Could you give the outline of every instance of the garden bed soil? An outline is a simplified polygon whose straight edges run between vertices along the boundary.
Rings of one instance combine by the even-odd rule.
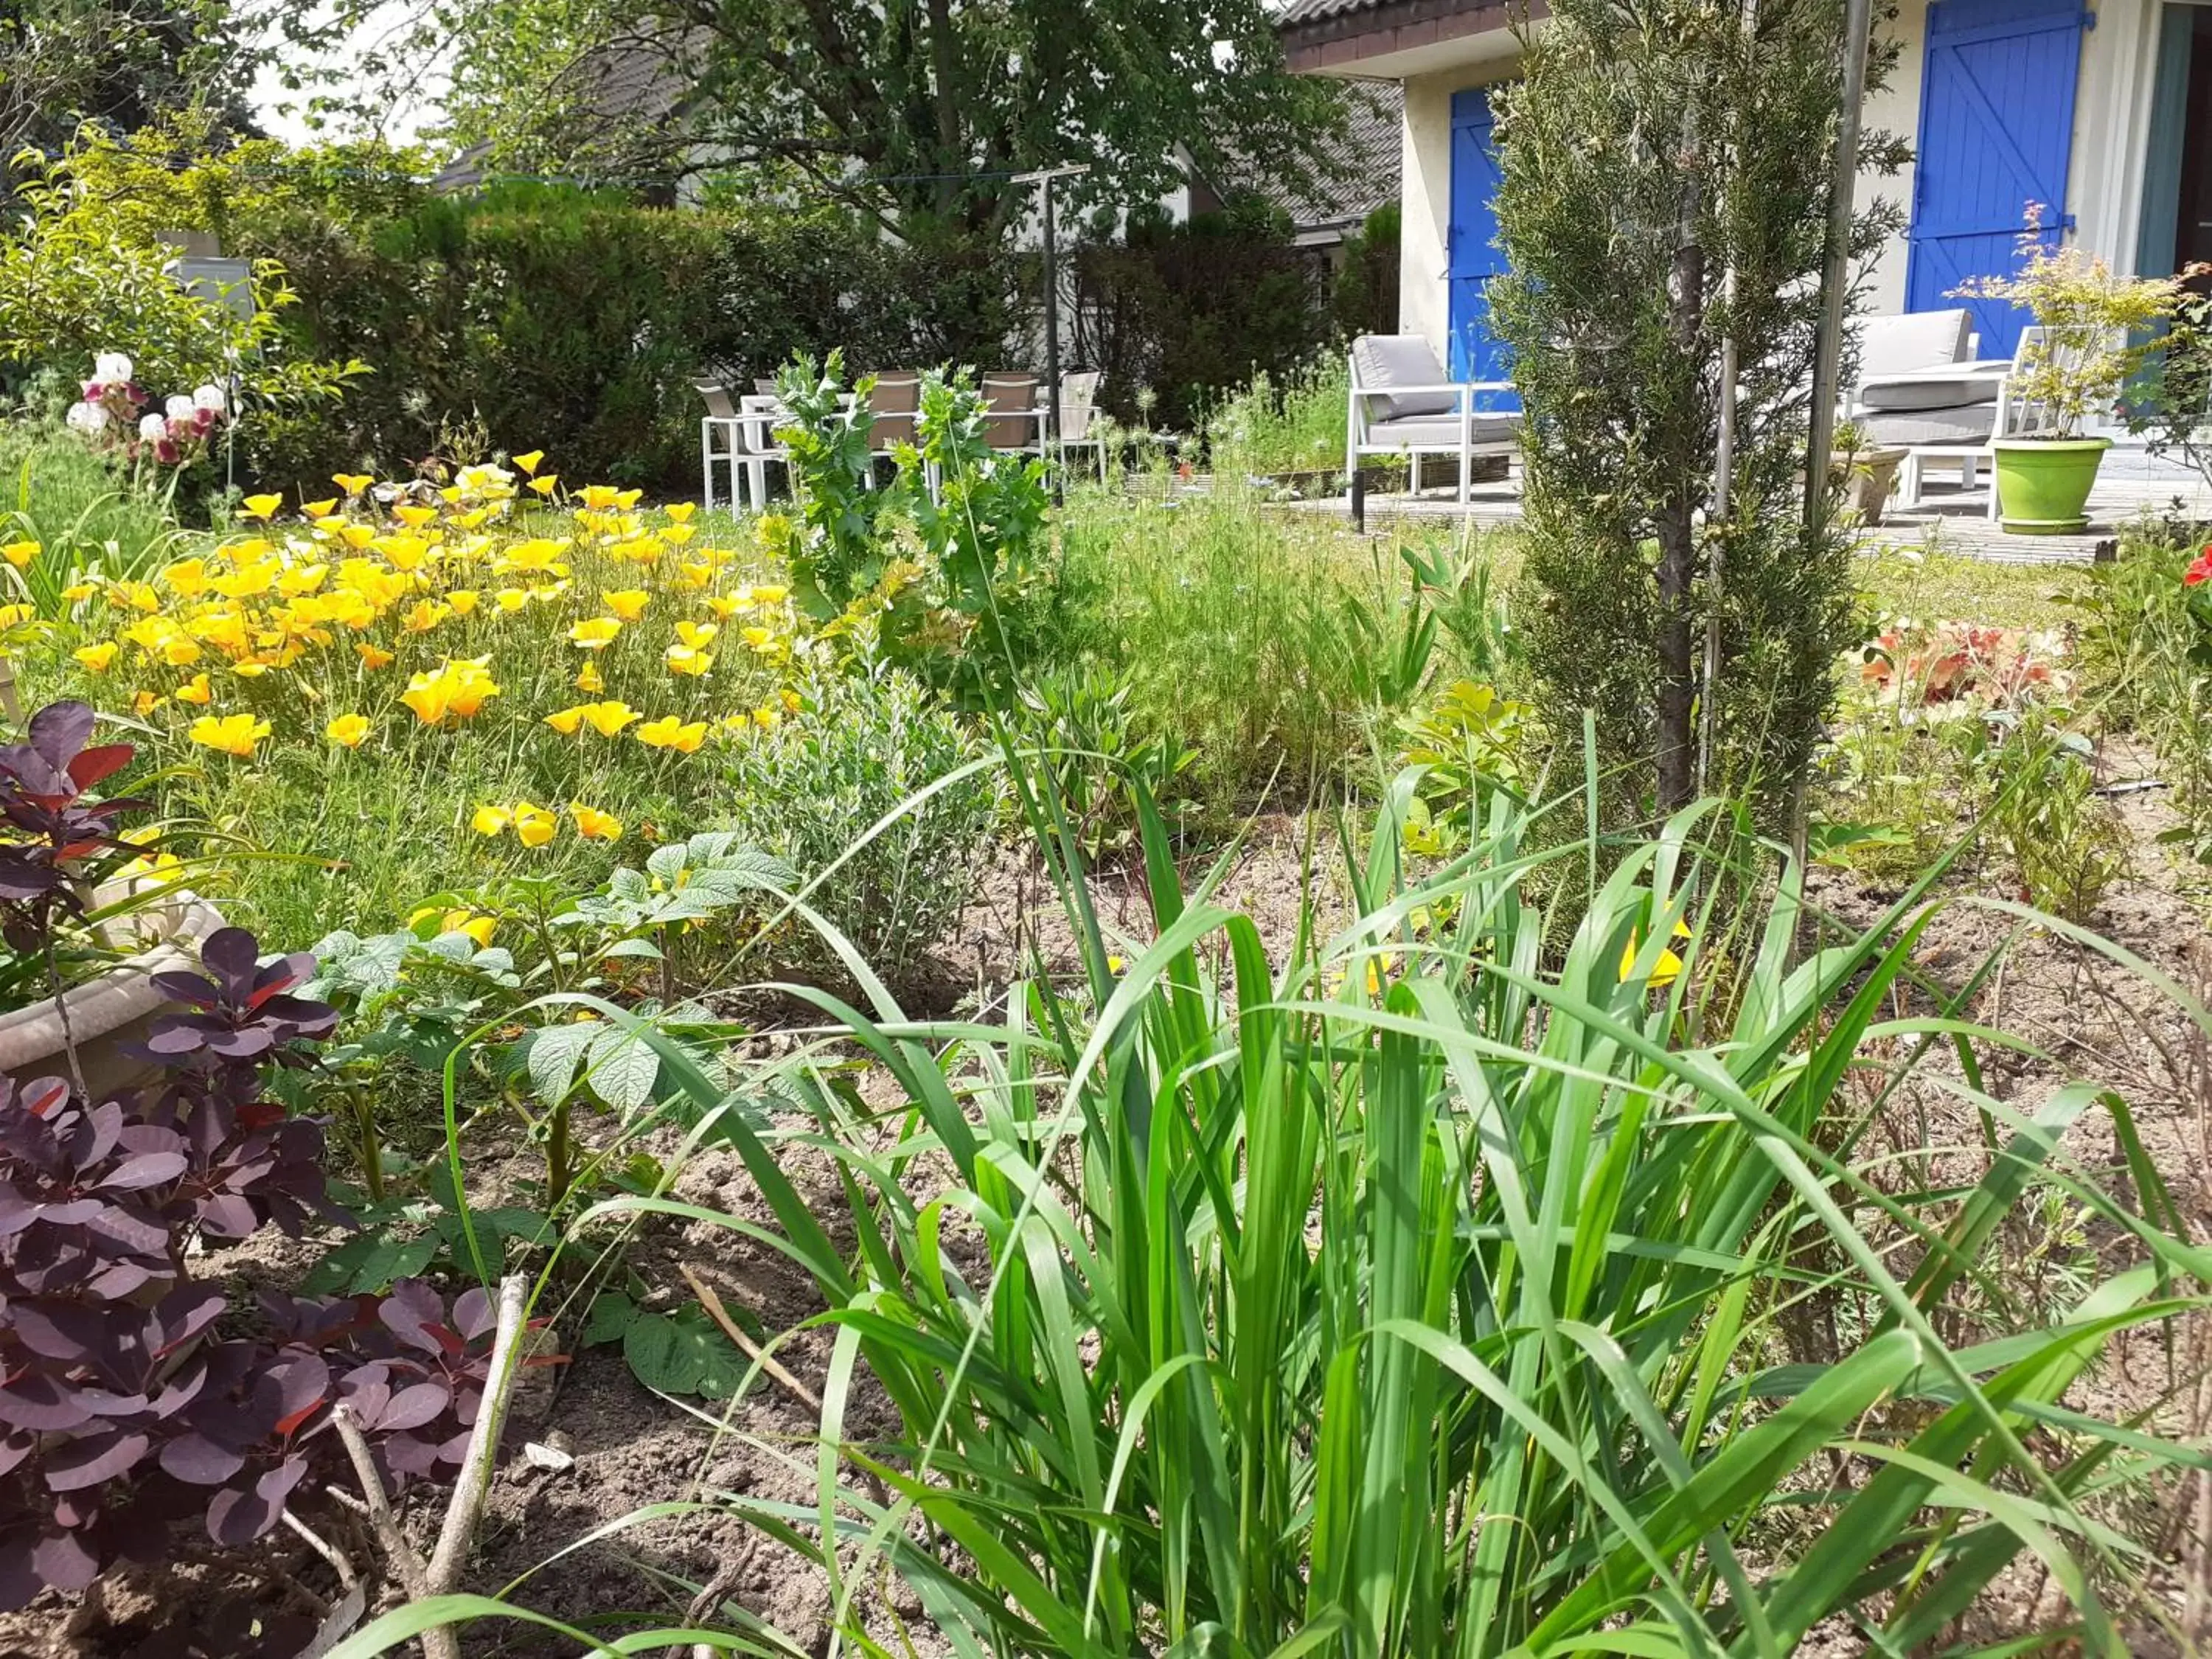
[[[813,1406],[765,1378],[718,1432],[719,1404],[693,1401],[703,1415],[675,1407],[638,1384],[613,1348],[582,1351],[517,1405],[521,1433],[494,1487],[467,1588],[492,1595],[521,1578],[515,1601],[580,1623],[617,1611],[680,1624],[702,1584],[817,1653],[825,1648],[831,1597],[823,1575],[713,1509],[714,1491],[802,1504],[812,1502]],[[2193,1237],[2212,1235],[2212,1079],[2201,1036],[2158,992],[2066,939],[2031,931],[1970,1013],[2039,1042],[2044,1056],[1990,1056],[1984,1079],[1996,1097],[2027,1112],[2069,1078],[2093,1075],[2121,1089]],[[236,1655],[240,1605],[268,1616],[283,1610],[292,1582],[329,1594],[329,1569],[281,1535],[258,1555],[256,1580],[215,1565],[195,1547],[164,1570],[123,1573],[96,1602],[78,1606],[54,1595],[0,1621],[0,1659]],[[709,1282],[738,1319],[771,1333],[792,1329],[821,1310],[809,1278],[785,1257],[728,1229],[697,1222],[647,1225],[630,1246],[628,1263],[667,1306],[686,1298],[682,1267]],[[2135,845],[2135,873],[2114,886],[2089,924],[2199,994],[2212,980],[2212,953],[2197,896],[2155,838],[2173,817],[2154,792],[2120,801]],[[1073,934],[1035,871],[1010,858],[995,866],[948,951],[942,987],[989,996],[1036,951],[1055,974],[1076,969]],[[2154,1332],[2136,1333],[2078,1388],[2072,1403],[2113,1415],[2141,1412],[2162,1433],[2203,1433],[2208,1401],[2185,1381],[2212,1363],[2212,1340],[2199,1321],[2170,1354]],[[1299,819],[1264,820],[1219,890],[1223,902],[1252,913],[1274,950],[1292,935],[1307,866]],[[1986,866],[1952,890],[1914,952],[1923,974],[1950,984],[1963,980],[2018,921],[1975,897],[2015,898],[2001,868]],[[1978,1127],[1970,1106],[1924,1084],[1890,1104],[1882,1124],[1892,1152],[1928,1158],[1933,1179],[1970,1181],[1979,1173]],[[2153,1540],[2152,1589],[2170,1620],[2186,1617],[2189,1578],[2205,1571],[2195,1492],[2172,1490],[2157,1514],[2131,1513],[2130,1534]],[[2062,1620],[2063,1605],[2043,1575],[2019,1568],[1976,1608],[1968,1634],[1984,1640]],[[765,1224],[769,1215],[734,1156],[717,1150],[696,1158],[677,1188],[683,1200]],[[878,1637],[930,1659],[951,1650],[921,1620],[919,1604],[896,1582],[865,1589],[858,1602]],[[1875,921],[1897,896],[1845,872],[1820,870],[1809,884],[1816,904],[1854,927]],[[1125,863],[1093,878],[1103,924],[1135,940],[1146,932],[1141,868]],[[471,1655],[567,1655],[574,1646],[531,1626],[485,1624],[468,1633]],[[787,1170],[836,1237],[844,1206],[826,1159],[802,1151]],[[799,1328],[776,1352],[801,1384],[818,1389],[830,1354],[828,1331]],[[2108,1118],[2092,1112],[2067,1137],[2066,1150],[2098,1171],[2121,1166]],[[863,1378],[848,1410],[848,1435],[857,1441],[896,1431],[889,1402]],[[224,1266],[246,1279],[295,1282],[306,1253],[295,1246]],[[704,1507],[631,1527],[553,1558],[644,1506],[691,1498]],[[2128,1640],[2143,1659],[2185,1651],[2155,1620],[2136,1618]],[[1863,1650],[1855,1635],[1832,1626],[1815,1632],[1801,1651],[1836,1657]],[[2062,1275],[2064,1251],[2026,1231],[2008,1247]],[[526,1438],[566,1451],[574,1463],[558,1471],[533,1467],[519,1449]],[[2122,1242],[2088,1229],[2081,1246],[2117,1260]],[[495,1187],[521,1177],[528,1155],[520,1148],[514,1168],[491,1172]],[[420,1504],[410,1523],[427,1537],[435,1505]],[[2126,776],[2142,757],[2121,750],[2113,770]],[[874,1082],[864,1091],[876,1104],[896,1103]]]

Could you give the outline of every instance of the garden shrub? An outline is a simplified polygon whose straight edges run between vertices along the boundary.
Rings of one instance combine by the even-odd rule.
[[[1213,471],[1234,476],[1310,472],[1340,475],[1344,459],[1350,375],[1346,357],[1334,350],[1291,369],[1279,379],[1263,370],[1214,410],[1207,426]]]
[[[1330,330],[1327,305],[1319,299],[1321,268],[1291,240],[1287,222],[1268,209],[1255,206],[1195,216],[1182,226],[1132,212],[1124,240],[1092,242],[1073,252],[1074,359],[1102,372],[1100,404],[1120,421],[1139,418],[1186,434],[1199,430],[1211,403],[1263,372],[1279,377],[1310,358]],[[1148,390],[1156,401],[1142,405],[1139,396]]]
[[[0,422],[0,541],[29,540],[39,544],[41,556],[26,574],[44,610],[51,611],[59,585],[53,574],[78,567],[125,578],[142,576],[180,540],[178,526],[159,495],[131,487],[129,480],[73,434],[42,422]]]
[[[177,1007],[156,1018],[143,1047],[158,1073],[150,1085],[95,1101],[61,1077],[0,1080],[0,1608],[21,1607],[43,1588],[82,1590],[115,1558],[165,1559],[170,1523],[197,1516],[217,1544],[240,1547],[274,1530],[288,1510],[313,1510],[326,1482],[351,1475],[330,1428],[342,1403],[376,1443],[380,1480],[398,1481],[456,1468],[483,1389],[489,1307],[478,1290],[453,1306],[421,1283],[401,1285],[383,1300],[322,1302],[266,1294],[250,1315],[189,1266],[200,1248],[243,1241],[270,1224],[295,1237],[308,1221],[343,1219],[326,1191],[322,1124],[291,1115],[266,1091],[273,1073],[307,1063],[299,1046],[329,1036],[336,1011],[295,994],[316,971],[307,955],[262,963],[252,934],[222,928],[201,945],[199,971],[163,970],[153,982]],[[58,921],[85,908],[77,890],[99,858],[124,848],[116,820],[140,802],[91,799],[85,792],[131,761],[130,745],[84,746],[94,723],[89,707],[65,702],[32,717],[27,741],[0,750],[0,806],[14,838],[0,848],[8,961],[52,957]]]
[[[773,728],[726,750],[721,770],[732,794],[726,823],[742,840],[780,859],[812,887],[805,901],[886,976],[903,977],[955,927],[989,854],[1003,796],[996,767],[986,765],[944,787],[870,837],[870,831],[925,789],[988,755],[981,740],[909,674],[880,663],[849,674],[820,677],[802,692],[800,708]],[[819,965],[824,956],[811,929],[792,922],[767,953],[771,959]]]

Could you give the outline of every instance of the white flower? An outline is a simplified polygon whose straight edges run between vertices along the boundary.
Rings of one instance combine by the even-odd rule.
[[[167,421],[165,416],[156,413],[148,413],[140,419],[137,428],[140,440],[149,442],[158,442],[167,437]]]
[[[95,361],[95,377],[104,382],[128,382],[133,378],[134,366],[128,356],[116,352],[106,352],[98,355]]]
[[[97,435],[108,423],[108,412],[100,404],[80,402],[71,407],[65,419],[70,427],[88,436]]]
[[[221,414],[227,408],[227,395],[223,388],[210,382],[199,386],[191,396],[191,403],[195,407]]]
[[[173,394],[166,400],[165,408],[167,417],[173,422],[189,422],[197,411],[193,399],[182,394]]]

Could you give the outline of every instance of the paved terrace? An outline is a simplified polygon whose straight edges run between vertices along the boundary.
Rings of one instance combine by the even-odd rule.
[[[2091,524],[2087,533],[2068,537],[2008,536],[1986,517],[1991,471],[1985,464],[1976,489],[1960,489],[1954,465],[1931,465],[1920,505],[1911,512],[1891,508],[1880,526],[1864,530],[1860,541],[1869,550],[1887,546],[1923,547],[1934,541],[1948,552],[2011,563],[2087,563],[2100,544],[2115,536],[2120,525],[2140,514],[2176,513],[2212,520],[2212,494],[2193,470],[2174,461],[2153,459],[2139,441],[2122,438],[2106,455],[2088,505]],[[1449,485],[1425,489],[1420,494],[1368,492],[1365,507],[1370,524],[1394,518],[1455,517],[1464,512],[1481,524],[1517,522],[1522,511],[1516,487],[1502,482],[1476,484],[1467,508],[1457,503],[1455,480]],[[1341,495],[1297,502],[1304,510],[1346,513]],[[1431,478],[1448,471],[1433,460],[1426,470]]]

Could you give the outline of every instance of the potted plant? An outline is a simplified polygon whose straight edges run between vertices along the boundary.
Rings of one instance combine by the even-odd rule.
[[[1831,486],[1841,491],[1844,508],[1864,526],[1880,526],[1899,467],[1907,453],[1902,447],[1875,446],[1857,423],[1846,422],[1835,428],[1829,458]]]
[[[2027,307],[2039,331],[2027,342],[2008,388],[2008,404],[2021,416],[2021,426],[1993,437],[1998,501],[2004,530],[2017,534],[2066,534],[2087,529],[2086,503],[2111,438],[2084,432],[2089,416],[2112,411],[2122,386],[2141,368],[2154,330],[2171,317],[2181,295],[2181,277],[2124,277],[2077,246],[2050,246],[2041,231],[2042,207],[2030,203],[2020,245],[2021,264],[2014,276],[1973,278],[1953,292],[1954,297],[1996,299]]]

